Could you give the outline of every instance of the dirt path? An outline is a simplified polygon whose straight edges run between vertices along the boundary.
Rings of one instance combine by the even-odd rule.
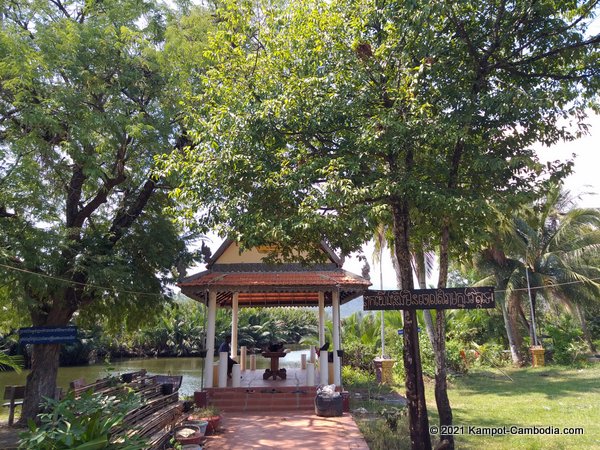
[[[9,427],[6,421],[2,421],[0,424],[0,449],[7,450],[12,449],[16,449],[18,446],[18,437],[19,433],[24,429],[21,428]]]

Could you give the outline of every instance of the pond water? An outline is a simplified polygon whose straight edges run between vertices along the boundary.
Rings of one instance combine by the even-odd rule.
[[[88,383],[111,374],[115,375],[146,369],[149,374],[178,375],[183,375],[182,385],[180,389],[181,395],[193,395],[193,391],[200,390],[202,380],[201,375],[202,359],[197,357],[179,358],[147,358],[116,360],[111,362],[110,365],[102,364],[59,368],[57,384],[65,390],[68,388],[70,382],[79,378],[84,378]],[[18,374],[11,372],[0,372],[0,392],[4,392],[5,385],[20,385],[25,384],[26,377],[29,372],[25,370]],[[292,351],[280,360],[281,367],[293,368],[300,367],[302,354],[309,354],[309,349]],[[264,369],[270,366],[270,361],[257,354],[257,369]]]

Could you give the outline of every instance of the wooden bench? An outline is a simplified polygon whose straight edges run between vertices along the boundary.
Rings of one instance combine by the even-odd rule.
[[[10,386],[5,386],[4,399],[10,401],[3,403],[3,407],[9,407],[8,425],[12,425],[14,421],[14,415],[16,406],[22,406],[25,393],[25,385],[14,385]]]

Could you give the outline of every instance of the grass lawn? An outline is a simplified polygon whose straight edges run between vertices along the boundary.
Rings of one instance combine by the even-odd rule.
[[[513,381],[495,369],[473,371],[467,375],[456,378],[451,382],[449,394],[454,416],[454,425],[464,425],[464,434],[456,436],[456,448],[463,449],[600,449],[600,366],[580,370],[555,367],[528,369],[502,369]],[[398,432],[393,435],[382,420],[357,420],[372,449],[409,449],[408,428],[406,423],[400,424]],[[515,436],[511,435],[489,436],[469,434],[468,426],[481,427],[558,427],[561,433],[564,427],[583,427],[584,435],[543,434]],[[438,424],[433,381],[426,384],[427,402],[431,426]],[[433,436],[433,442],[437,442],[437,436]]]

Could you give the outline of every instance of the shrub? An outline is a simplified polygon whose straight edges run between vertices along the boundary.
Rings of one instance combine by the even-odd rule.
[[[344,344],[344,356],[343,360],[344,364],[356,369],[359,369],[367,372],[374,373],[373,361],[378,355],[375,349],[358,341],[354,340],[355,341],[350,341]]]
[[[48,412],[41,413],[38,417],[40,424],[36,425],[33,421],[29,421],[29,431],[20,434],[19,449],[26,449],[49,450],[68,449],[93,450],[106,448],[128,450],[146,449],[145,441],[137,437],[126,437],[112,438],[110,434],[111,428],[120,426],[128,412],[140,406],[140,399],[137,394],[130,392],[112,396],[108,396],[89,391],[76,398],[72,392],[61,400],[46,399],[43,409]]]
[[[405,406],[400,408],[396,407],[391,407],[389,408],[384,408],[378,413],[383,416],[389,429],[394,432],[397,431],[398,426],[398,422],[402,417],[406,416],[407,410]]]
[[[351,388],[362,387],[367,387],[374,384],[375,378],[373,374],[365,370],[349,366],[344,365],[342,368],[342,379],[344,383],[344,386]]]
[[[550,340],[547,346],[553,361],[558,364],[563,365],[578,365],[585,361],[585,353],[588,351],[587,346],[582,339],[582,333],[580,329],[574,322],[571,316],[567,315],[563,315],[556,321],[552,323],[546,323],[544,327],[544,334],[550,336]]]

